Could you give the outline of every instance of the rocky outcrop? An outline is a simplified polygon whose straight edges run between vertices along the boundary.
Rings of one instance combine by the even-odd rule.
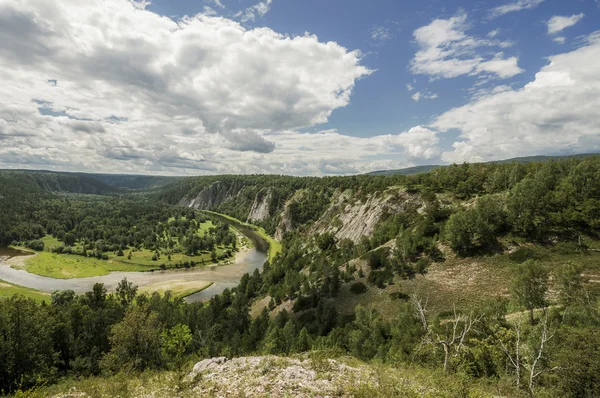
[[[238,195],[240,191],[217,182],[204,189],[194,196],[186,196],[180,201],[179,205],[186,206],[201,210],[209,210],[219,205],[225,201],[233,198]]]
[[[325,359],[321,361],[312,361],[308,359],[300,359],[267,356],[263,357],[245,357],[222,361],[221,357],[198,362],[194,368],[204,368],[198,372],[192,372],[188,377],[200,381],[193,391],[200,396],[220,396],[271,397],[316,397],[333,396],[342,397],[351,396],[341,391],[349,391],[352,387],[367,381],[373,382],[371,372],[365,369],[352,367],[331,359]]]
[[[281,220],[276,229],[274,236],[275,240],[282,241],[285,233],[293,230],[292,220],[289,209],[289,202],[284,208],[281,214]]]
[[[269,209],[270,205],[273,195],[270,189],[262,188],[257,194],[247,219],[247,223],[248,222],[262,221],[270,216]]]
[[[195,378],[198,374],[207,370],[214,369],[219,367],[229,360],[225,357],[219,357],[213,358],[203,360],[195,364],[192,371],[189,376],[190,380],[191,379]]]
[[[371,236],[377,224],[385,213],[392,214],[403,211],[412,206],[419,206],[421,202],[419,196],[410,194],[401,189],[393,188],[382,193],[370,195],[363,201],[354,198],[347,192],[339,195],[335,204],[327,210],[323,216],[316,222],[313,228],[313,233],[333,232],[338,240],[347,238],[356,243],[364,236]]]

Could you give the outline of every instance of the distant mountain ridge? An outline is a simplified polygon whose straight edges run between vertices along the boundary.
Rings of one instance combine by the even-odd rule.
[[[583,158],[593,156],[600,156],[600,153],[587,153],[585,154],[580,154],[560,156],[545,156],[541,155],[539,156],[519,157],[496,161],[482,162],[485,164],[499,164],[516,162],[521,163],[541,162],[569,158]],[[382,170],[365,173],[368,175],[411,175],[423,173],[426,173],[436,168],[446,167],[449,165],[422,165],[407,168],[390,170]]]
[[[66,172],[46,170],[29,170],[25,169],[9,170],[5,169],[0,172],[7,173],[20,174],[33,181],[44,191],[63,193],[61,192],[88,194],[103,194],[122,193],[137,190],[148,190],[161,188],[182,178],[182,177],[155,176],[147,175],[111,174],[103,174],[72,172]]]

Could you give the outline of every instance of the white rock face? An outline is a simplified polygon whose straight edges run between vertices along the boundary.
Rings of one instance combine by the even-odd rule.
[[[179,204],[201,210],[208,210],[220,204],[226,200],[230,199],[238,195],[240,192],[229,188],[218,182],[215,183],[199,192],[196,196],[192,197],[187,196],[182,199]]]
[[[316,362],[306,359],[300,359],[267,356],[263,357],[246,357],[227,360],[223,358],[214,358],[205,360],[196,364],[193,372],[188,376],[199,381],[193,392],[201,396],[229,397],[234,396],[257,397],[325,397],[329,396],[344,397],[349,395],[340,392],[340,385],[351,386],[356,386],[366,382],[373,382],[371,372],[365,369],[351,367],[331,359]]]
[[[225,357],[219,357],[213,358],[203,360],[195,364],[194,368],[190,374],[190,377],[194,377],[198,374],[209,369],[213,369],[218,367],[229,360]]]
[[[272,190],[262,189],[257,194],[247,219],[247,222],[261,221],[270,216],[269,211],[269,205],[272,198]]]
[[[393,188],[381,194],[368,196],[366,201],[362,202],[358,199],[354,199],[347,193],[340,195],[335,205],[329,208],[328,210],[315,225],[313,232],[323,233],[324,232],[333,232],[338,240],[346,238],[351,240],[357,244],[362,236],[370,236],[373,232],[377,224],[385,213],[395,214],[403,211],[412,206],[419,206],[421,201],[418,196],[409,194],[399,189]]]

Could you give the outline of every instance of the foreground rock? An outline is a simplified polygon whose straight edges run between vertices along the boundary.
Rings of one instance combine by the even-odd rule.
[[[196,364],[188,377],[196,381],[196,386],[193,390],[198,396],[235,397],[345,397],[351,385],[357,386],[370,378],[370,372],[365,369],[351,367],[331,359],[317,361],[308,359],[297,359],[265,356],[267,357],[245,357],[228,360],[224,358],[207,359]]]

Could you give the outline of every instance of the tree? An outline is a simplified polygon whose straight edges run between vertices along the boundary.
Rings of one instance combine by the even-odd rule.
[[[115,291],[115,295],[120,299],[121,304],[125,306],[131,303],[136,298],[138,286],[134,286],[132,282],[128,282],[126,278],[125,278],[119,282]]]
[[[140,371],[158,368],[162,361],[161,327],[156,313],[150,311],[144,306],[135,306],[130,308],[122,321],[112,326],[109,340],[111,345],[110,352],[104,356],[101,367],[110,372],[114,372],[119,370],[132,371]]]
[[[555,364],[557,369],[559,386],[561,391],[565,397],[595,397],[600,396],[600,346],[597,341],[600,341],[600,329],[595,327],[582,329],[567,327],[561,333],[561,343],[558,352],[555,357]]]
[[[567,307],[580,303],[584,300],[585,292],[584,279],[582,276],[582,269],[581,265],[569,262],[561,267],[557,275],[557,282],[560,287],[559,294],[559,300],[561,304]]]
[[[454,315],[452,319],[442,325],[435,327],[428,322],[427,315],[427,300],[425,302],[414,293],[411,297],[411,301],[417,311],[418,316],[425,332],[425,336],[422,342],[423,345],[440,346],[444,349],[444,359],[443,366],[444,372],[449,372],[450,358],[456,358],[464,351],[465,347],[466,339],[474,325],[481,320],[481,316],[476,317],[472,314],[468,315],[460,314],[454,308]]]
[[[186,360],[185,356],[189,348],[192,341],[192,335],[188,326],[183,324],[179,324],[171,328],[163,331],[161,336],[163,345],[163,353],[179,374]]]
[[[540,264],[533,260],[528,260],[518,266],[516,275],[511,284],[511,291],[514,297],[520,305],[530,311],[530,324],[535,324],[534,313],[535,308],[541,308],[546,306],[546,300],[545,298],[548,287],[548,271]]]
[[[64,242],[67,246],[71,246],[75,244],[76,238],[74,234],[69,232],[65,234],[63,240]]]
[[[303,327],[294,343],[293,350],[296,352],[305,352],[310,350],[312,344],[310,335],[307,330],[306,327]]]

